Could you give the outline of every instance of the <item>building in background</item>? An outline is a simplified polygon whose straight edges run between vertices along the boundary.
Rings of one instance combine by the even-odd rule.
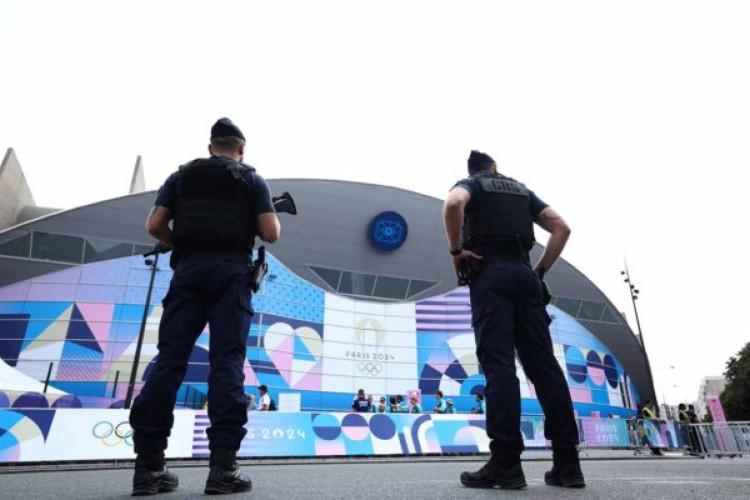
[[[283,218],[283,238],[269,248],[270,273],[254,302],[256,312],[249,332],[245,370],[247,391],[265,383],[274,396],[285,393],[300,394],[302,410],[347,410],[358,388],[375,395],[421,394],[426,412],[431,410],[433,392],[439,389],[464,413],[475,405],[475,394],[484,390],[485,380],[476,358],[467,288],[457,288],[442,228],[442,200],[392,187],[330,180],[270,180],[273,193],[292,192],[301,214]],[[0,169],[0,191],[13,199],[3,199],[5,228],[0,227],[0,407],[117,407],[124,403],[151,274],[140,255],[154,244],[142,226],[155,198],[155,192],[143,192],[143,169],[139,158],[128,195],[71,209],[33,213],[33,198],[11,149]],[[594,283],[562,259],[547,277],[554,299],[548,308],[555,353],[567,377],[574,404],[580,416],[632,415],[641,398],[653,400],[641,347],[622,316]],[[151,302],[146,311],[145,339],[137,374],[138,385],[149,373],[155,353],[162,301],[172,275],[164,256],[158,263]],[[208,374],[208,329],[198,339],[177,404],[193,408],[202,402]],[[520,368],[523,413],[542,413],[533,387]],[[531,255],[536,259],[543,249],[537,244]]]
[[[718,398],[721,394],[726,386],[726,380],[724,376],[708,376],[703,378],[700,384],[698,395],[695,406],[696,411],[702,419],[707,415],[708,403],[710,398],[714,397]]]

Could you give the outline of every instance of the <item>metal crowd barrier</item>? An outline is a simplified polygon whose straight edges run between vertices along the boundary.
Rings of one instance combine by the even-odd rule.
[[[750,423],[746,422],[715,422],[706,424],[691,424],[690,426],[694,431],[696,437],[695,442],[696,447],[694,451],[702,457],[713,456],[718,458],[727,457],[733,458],[737,457],[741,457],[745,454],[750,453]]]
[[[696,424],[652,419],[607,419],[579,418],[578,422],[581,452],[594,448],[607,448],[632,449],[635,455],[644,455],[659,454],[663,451],[680,452],[689,455],[705,458],[711,456],[719,458],[726,457],[732,458],[750,454],[750,422],[720,422]]]

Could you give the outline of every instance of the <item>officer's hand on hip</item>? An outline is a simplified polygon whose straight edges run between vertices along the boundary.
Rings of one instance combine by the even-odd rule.
[[[458,255],[453,256],[453,262],[457,273],[463,260],[470,258],[481,260],[483,257],[472,252],[470,250],[462,249]]]

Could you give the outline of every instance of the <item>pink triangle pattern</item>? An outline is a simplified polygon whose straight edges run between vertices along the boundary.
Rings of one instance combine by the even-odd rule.
[[[321,390],[321,380],[322,360],[317,363],[294,385],[294,389],[303,390]]]
[[[244,385],[249,386],[255,386],[259,384],[259,382],[256,374],[247,360],[245,360],[244,369]]]
[[[108,344],[110,328],[114,312],[115,304],[93,303],[75,303],[92,333],[98,342],[103,351],[106,351],[106,344]]]
[[[291,370],[292,366],[294,342],[295,337],[294,335],[290,335],[278,345],[275,350],[267,350],[267,354],[285,381],[289,384],[291,380]]]

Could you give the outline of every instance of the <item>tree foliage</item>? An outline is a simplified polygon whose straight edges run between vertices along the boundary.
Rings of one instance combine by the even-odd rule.
[[[750,420],[750,341],[734,356],[730,357],[726,365],[725,377],[727,381],[726,387],[722,393],[720,399],[728,420],[737,421],[745,421]]]

